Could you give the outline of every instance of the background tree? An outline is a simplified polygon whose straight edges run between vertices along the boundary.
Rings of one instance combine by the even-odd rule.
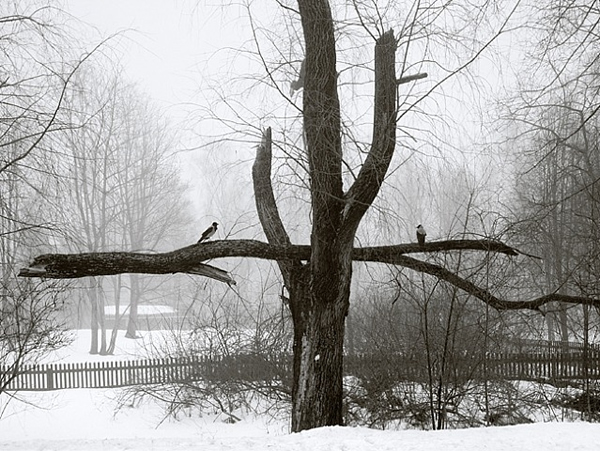
[[[188,223],[184,212],[186,204],[173,160],[175,140],[150,104],[142,99],[138,90],[108,70],[107,76],[91,70],[79,80],[79,91],[69,100],[72,121],[82,125],[63,134],[63,144],[71,155],[68,161],[63,162],[64,177],[61,192],[61,206],[58,210],[65,233],[65,243],[69,248],[91,252],[106,251],[117,247],[138,250],[156,249],[180,238]],[[147,281],[140,280],[140,275],[131,275],[129,284],[124,284],[120,278],[103,282],[94,278],[86,291],[91,308],[91,326],[92,332],[91,353],[109,354],[114,350],[119,318],[123,311],[120,306],[121,290],[128,290],[128,301],[126,311],[130,317],[126,337],[136,338],[138,303],[143,292],[148,290]],[[104,309],[107,296],[116,307],[116,320],[110,342],[107,343]],[[97,82],[90,84],[92,78]]]
[[[121,207],[117,220],[119,228],[124,233],[123,245],[134,250],[157,250],[166,247],[167,243],[180,242],[183,237],[190,240],[190,219],[186,210],[187,204],[184,192],[184,186],[180,180],[174,154],[177,138],[169,128],[169,124],[161,119],[159,110],[142,100],[141,92],[130,87],[124,90],[120,102],[125,109],[119,121],[122,128],[121,149],[121,169],[117,175],[118,201]],[[143,293],[156,288],[151,279],[143,278],[136,274],[131,274],[129,288],[129,311],[126,338],[136,338],[138,306]]]
[[[511,145],[532,149],[515,156],[515,160],[522,169],[516,170],[519,208],[514,211],[516,228],[520,231],[519,235],[536,244],[545,266],[538,269],[545,279],[544,291],[553,290],[564,293],[580,293],[579,284],[582,278],[591,282],[596,279],[590,272],[583,276],[580,272],[584,261],[590,261],[595,234],[594,215],[598,201],[595,192],[599,180],[596,159],[597,119],[593,112],[598,100],[597,85],[597,75],[590,71],[590,67],[597,67],[598,62],[590,61],[588,54],[586,64],[590,66],[582,69],[580,62],[567,62],[556,76],[563,80],[554,84],[552,89],[541,89],[537,102],[533,102],[524,95],[518,97],[508,104],[507,114],[513,126]],[[547,316],[549,338],[553,341],[557,335],[566,344],[576,331],[579,320],[569,321],[568,305],[555,305]],[[567,74],[584,69],[580,78],[571,79]],[[568,48],[559,47],[556,51],[569,52]]]
[[[56,150],[52,144],[56,133],[73,126],[63,116],[65,95],[71,90],[73,76],[89,55],[75,55],[76,49],[64,23],[66,18],[59,9],[48,6],[45,2],[3,2],[0,6],[0,119],[0,361],[5,365],[0,376],[0,392],[25,363],[34,363],[43,355],[63,345],[68,341],[63,333],[64,327],[59,314],[66,295],[66,284],[54,284],[21,283],[16,278],[17,268],[31,257],[32,252],[55,249],[48,238],[56,226],[51,220],[52,188],[57,179]]]

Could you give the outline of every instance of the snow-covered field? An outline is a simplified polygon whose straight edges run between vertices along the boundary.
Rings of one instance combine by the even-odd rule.
[[[120,390],[99,390],[76,389],[53,392],[18,394],[22,401],[12,400],[5,394],[0,395],[0,407],[4,409],[0,424],[0,451],[21,450],[195,450],[210,451],[237,450],[251,451],[256,450],[365,451],[369,450],[452,451],[484,450],[489,451],[564,451],[600,451],[600,424],[578,423],[544,423],[516,426],[438,431],[381,431],[362,428],[325,428],[289,435],[287,421],[260,418],[247,414],[236,424],[225,423],[222,417],[214,415],[183,417],[178,420],[164,417],[162,406],[147,402],[135,407],[127,407],[115,411]],[[65,354],[64,358],[74,362],[86,359],[87,343],[84,335]],[[121,349],[121,354],[130,356],[135,353],[130,349]],[[127,343],[121,340],[127,346],[138,346],[133,342]]]

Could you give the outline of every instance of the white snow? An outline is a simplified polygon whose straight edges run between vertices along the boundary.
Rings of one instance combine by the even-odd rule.
[[[123,409],[114,413],[116,391],[82,389],[40,394],[28,394],[26,400],[37,403],[42,408],[11,402],[0,422],[0,449],[5,451],[18,450],[194,450],[212,451],[241,450],[249,451],[260,450],[294,451],[299,450],[322,451],[340,450],[349,451],[385,450],[424,451],[462,451],[475,450],[498,451],[562,451],[566,450],[589,451],[600,449],[600,425],[585,423],[541,423],[530,425],[438,431],[382,431],[359,428],[332,427],[291,434],[287,433],[287,425],[282,422],[247,418],[235,424],[228,424],[215,416],[174,419],[164,419],[159,406],[148,404],[138,407]]]
[[[119,330],[114,353],[108,356],[94,355],[89,354],[91,335],[91,330],[70,330],[68,334],[73,343],[68,347],[60,349],[52,353],[40,360],[40,363],[68,363],[91,362],[98,362],[110,360],[125,360],[150,357],[153,349],[157,343],[161,343],[164,339],[163,335],[157,332],[139,331],[137,333],[140,338],[134,339],[125,338],[125,331]],[[111,330],[108,330],[106,334],[106,341],[110,341]]]
[[[40,393],[18,393],[20,400],[12,399],[6,394],[0,395],[0,451],[31,450],[163,450],[167,451],[186,450],[219,451],[231,450],[318,451],[342,450],[347,451],[389,450],[418,451],[468,451],[472,450],[499,451],[593,451],[600,450],[600,424],[578,422],[562,423],[557,422],[512,426],[438,431],[419,431],[413,430],[391,431],[337,427],[317,429],[290,435],[287,420],[253,416],[247,412],[236,424],[227,424],[220,415],[207,414],[200,416],[196,413],[177,419],[165,418],[162,407],[149,401],[133,407],[116,408],[121,390],[74,389]],[[76,342],[71,349],[75,354],[86,346]],[[84,355],[69,356],[70,361],[82,361]]]
[[[138,315],[143,316],[159,316],[172,314],[177,313],[173,307],[166,305],[157,305],[139,304],[138,307]],[[116,311],[116,305],[105,305],[104,308],[105,314],[111,316],[115,316],[117,312]],[[123,304],[125,305],[120,305],[118,314],[122,315],[129,312],[130,306],[129,304]]]

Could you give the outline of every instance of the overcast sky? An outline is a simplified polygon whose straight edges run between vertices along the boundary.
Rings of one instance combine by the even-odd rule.
[[[227,26],[228,17],[223,18],[223,13],[232,13],[232,8],[223,9],[220,5],[212,6],[202,1],[202,10],[198,9],[196,1],[188,0],[167,1],[161,0],[66,0],[65,7],[70,14],[98,29],[87,37],[93,42],[118,33],[123,33],[111,41],[110,47],[115,49],[128,77],[164,106],[171,107],[191,100],[200,83],[199,76],[203,66],[217,48],[234,43],[236,38],[230,31],[236,28]]]
[[[242,8],[217,2],[213,5],[206,1],[188,0],[64,0],[67,11],[82,21],[97,28],[97,32],[89,35],[90,48],[102,39],[120,32],[124,34],[111,41],[110,47],[115,49],[120,62],[126,71],[126,76],[150,94],[176,120],[182,120],[191,109],[198,116],[198,106],[204,99],[199,90],[204,80],[220,72],[214,68],[224,63],[220,59],[226,53],[216,51],[225,47],[239,48],[240,42],[249,37],[247,13]],[[207,156],[202,152],[194,152],[186,155],[187,162],[182,167],[184,177],[190,182],[199,184],[201,178],[209,178],[214,175],[207,169],[202,173],[202,167],[210,168],[205,159],[197,166],[192,160]],[[467,121],[465,104],[461,104],[461,118],[463,127]],[[451,97],[443,97],[445,112],[451,108]],[[245,72],[247,68],[232,67],[225,71],[231,73]],[[192,145],[201,144],[198,136],[189,135]],[[440,77],[435,71],[430,74],[431,83]],[[462,134],[457,137],[458,146],[467,135]],[[203,191],[198,184],[192,197]],[[197,204],[197,211],[201,212],[207,208]],[[446,155],[453,150],[446,145],[444,149]],[[194,131],[200,135],[204,131],[197,127]],[[449,90],[455,95],[461,91],[452,90],[450,85]],[[228,174],[230,183],[236,174]],[[471,156],[472,161],[479,161],[477,156]],[[464,145],[460,156],[464,158]],[[186,101],[196,105],[186,106]]]
[[[125,70],[125,76],[153,98],[171,118],[174,125],[185,119],[191,110],[197,114],[197,104],[203,101],[199,91],[204,76],[209,76],[209,65],[218,64],[215,51],[226,46],[235,46],[242,37],[240,22],[244,11],[235,7],[223,7],[218,1],[214,6],[204,2],[199,6],[197,0],[175,0],[171,1],[157,0],[65,0],[65,8],[68,13],[93,28],[82,27],[86,34],[82,38],[84,48],[89,50],[102,40],[116,34],[108,46]],[[196,162],[202,156],[199,151],[182,154],[182,174],[187,181],[195,185],[189,193],[199,212],[204,209],[197,193],[202,190],[200,177],[202,170]],[[186,145],[198,145],[198,137],[184,132],[183,139]],[[180,132],[183,128],[177,127]]]

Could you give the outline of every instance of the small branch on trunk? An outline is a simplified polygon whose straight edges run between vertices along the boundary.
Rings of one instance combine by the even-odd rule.
[[[429,75],[426,73],[419,73],[414,75],[406,76],[402,77],[396,80],[397,85],[408,83],[417,80],[422,79],[427,77]]]

